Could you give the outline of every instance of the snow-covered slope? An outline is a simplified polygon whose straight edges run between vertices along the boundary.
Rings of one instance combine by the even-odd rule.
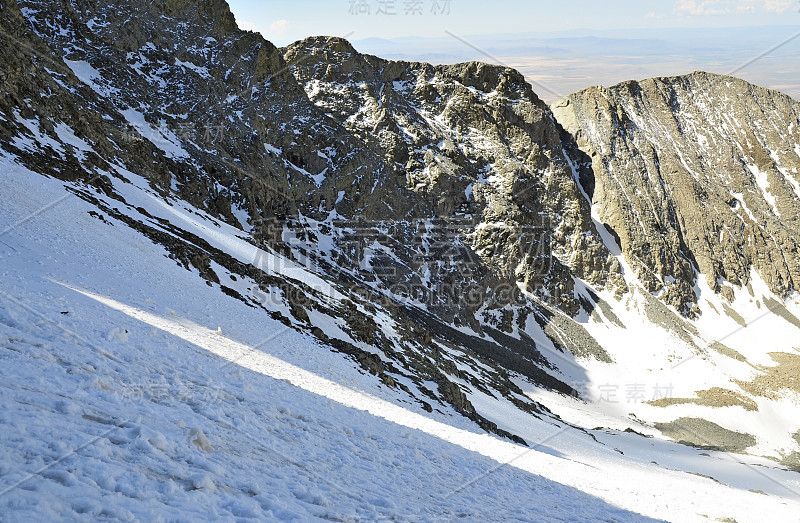
[[[427,412],[307,336],[208,285],[169,259],[165,250],[115,218],[91,216],[97,208],[66,191],[62,182],[38,176],[3,158],[0,185],[2,223],[22,223],[1,237],[2,287],[0,302],[2,409],[0,511],[13,521],[32,518],[95,517],[150,519],[177,517],[440,520],[464,517],[485,520],[640,520],[646,517],[686,521],[725,517],[754,521],[767,513],[788,521],[800,508],[799,483],[794,473],[780,471],[762,459],[697,450],[628,433],[605,430],[588,433],[554,419],[535,420],[501,399],[481,398],[508,426],[532,445],[524,447],[486,435],[464,417]],[[193,220],[210,226],[220,244],[237,245],[237,231],[200,213],[187,217],[173,201],[177,225]],[[139,209],[155,215],[163,205],[150,190],[130,185],[126,196],[142,204]]]
[[[364,410],[381,408],[381,401],[397,405],[398,397],[318,343],[222,294],[165,257],[165,251],[116,220],[91,217],[94,207],[65,192],[61,183],[35,175],[2,159],[2,223],[15,223],[54,200],[61,203],[2,236],[2,288],[0,296],[1,456],[0,512],[5,520],[83,518],[140,519],[250,518],[366,520],[389,518],[428,520],[465,515],[482,519],[505,515],[522,519],[527,514],[555,517],[564,510],[588,518],[629,518],[629,513],[570,487],[511,468],[492,474],[491,480],[461,493],[455,489],[495,468],[498,462],[445,440],[434,427],[433,435],[396,423],[418,424],[420,410],[410,405],[393,408],[402,417],[388,420]],[[455,417],[450,432],[466,435],[491,450],[491,440]],[[514,506],[519,497],[547,500],[534,506]],[[484,500],[465,509],[465,497]]]

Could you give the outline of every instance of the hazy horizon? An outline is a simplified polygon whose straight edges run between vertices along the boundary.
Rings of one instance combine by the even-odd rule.
[[[634,2],[622,0],[599,6],[583,0],[576,1],[567,18],[563,14],[564,8],[539,2],[527,3],[503,1],[489,5],[468,0],[387,0],[323,2],[316,0],[295,3],[259,2],[252,0],[230,0],[231,8],[241,28],[257,31],[279,47],[307,37],[321,35],[347,37],[358,51],[390,59],[446,64],[474,60],[504,65],[521,70],[541,98],[550,104],[564,95],[595,85],[611,86],[623,81],[684,74],[697,70],[737,76],[757,85],[780,91],[800,100],[800,70],[794,66],[800,57],[800,0],[678,0],[671,2]],[[406,13],[413,5],[418,11]]]
[[[741,77],[751,83],[780,91],[800,100],[800,71],[790,65],[800,60],[800,27],[790,26],[767,27],[690,29],[676,28],[652,30],[646,39],[642,30],[619,31],[613,36],[590,36],[609,32],[600,30],[562,31],[560,35],[542,38],[542,35],[483,35],[464,37],[447,35],[439,38],[353,39],[352,43],[359,51],[390,59],[429,62],[443,64],[474,60],[496,63],[516,68],[532,83],[537,94],[549,104],[566,95],[594,85],[610,86],[624,81],[685,74],[698,70]],[[759,58],[760,54],[793,37],[795,39]]]

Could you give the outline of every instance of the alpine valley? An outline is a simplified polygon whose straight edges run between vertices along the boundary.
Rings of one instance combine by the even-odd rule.
[[[386,60],[360,53],[342,37],[312,37],[279,49],[256,33],[240,30],[225,0],[3,0],[0,4],[0,521],[62,520],[605,521],[798,521],[800,501],[800,101],[739,79],[702,72],[586,89],[547,106],[514,69],[474,62],[443,66]]]

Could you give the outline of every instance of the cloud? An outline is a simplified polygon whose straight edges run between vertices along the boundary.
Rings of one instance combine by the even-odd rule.
[[[237,23],[240,29],[249,31],[260,32],[260,30],[256,24],[252,22],[248,21],[237,21]]]
[[[792,10],[796,7],[800,7],[797,0],[676,0],[674,8],[674,12],[679,15],[688,16],[702,16],[719,15],[733,13],[745,14],[750,13],[783,13]]]
[[[270,33],[280,34],[284,34],[288,29],[290,25],[290,21],[283,19],[274,22],[270,24],[269,29]]]
[[[730,3],[723,0],[676,0],[675,13],[683,15],[688,15],[701,16],[727,14],[730,10]],[[740,0],[744,2],[749,0]]]
[[[739,0],[737,11],[744,13],[766,12],[769,13],[783,13],[792,9],[798,5],[796,0]]]

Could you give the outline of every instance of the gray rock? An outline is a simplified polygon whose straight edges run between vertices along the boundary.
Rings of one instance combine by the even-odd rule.
[[[752,435],[729,430],[714,423],[700,418],[681,418],[668,423],[656,423],[655,427],[665,435],[680,443],[700,448],[743,453],[748,448],[756,444],[756,440]]]
[[[593,199],[600,217],[617,234],[627,261],[635,268],[638,277],[651,292],[664,291],[663,300],[688,316],[695,315],[693,286],[698,274],[703,274],[715,289],[731,299],[730,286],[746,286],[753,267],[777,294],[787,296],[800,280],[800,259],[797,255],[800,201],[800,104],[785,95],[751,85],[737,78],[698,72],[684,76],[623,83],[610,88],[594,87],[569,96],[553,105],[554,116],[576,139],[583,153],[589,157],[594,175]]]

